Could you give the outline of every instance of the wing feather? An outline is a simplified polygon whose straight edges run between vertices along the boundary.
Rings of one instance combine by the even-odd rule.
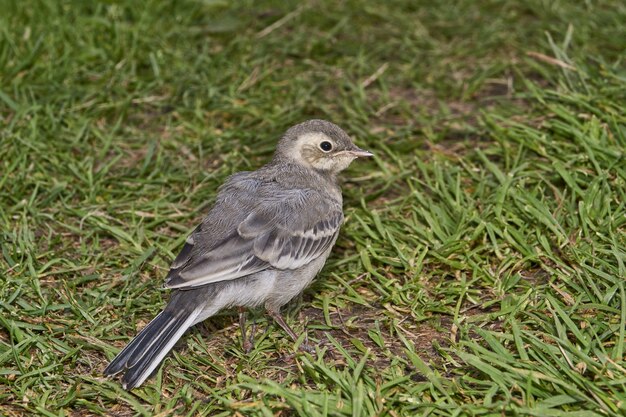
[[[276,183],[269,183],[264,191],[263,186],[254,188],[254,193],[231,193],[227,199],[218,200],[216,205],[202,225],[196,228],[175,260],[166,280],[166,287],[183,289],[196,287],[216,282],[237,279],[269,268],[282,269],[296,269],[307,264],[323,254],[334,244],[343,220],[341,203],[312,190],[289,190],[277,189]],[[234,216],[237,221],[223,221],[220,216]],[[233,211],[237,207],[249,208],[248,213]],[[226,236],[220,240],[211,235]],[[252,187],[242,188],[248,192]],[[264,198],[265,193],[272,193]]]

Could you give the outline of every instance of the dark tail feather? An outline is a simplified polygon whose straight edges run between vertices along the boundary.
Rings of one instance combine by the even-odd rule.
[[[124,389],[131,389],[142,384],[149,375],[153,372],[164,357],[188,328],[192,325],[198,314],[198,310],[189,312],[180,310],[173,312],[165,310],[152,320],[113,360],[104,371],[105,375],[110,376],[126,370],[123,380]]]
[[[138,347],[146,345],[148,341],[153,340],[159,333],[161,329],[165,327],[169,321],[162,311],[119,353],[107,367],[104,371],[104,374],[108,376],[114,375],[126,369],[130,358],[137,349]]]

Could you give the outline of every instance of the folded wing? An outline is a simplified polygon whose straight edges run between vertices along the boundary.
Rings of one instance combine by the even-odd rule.
[[[321,255],[333,244],[343,221],[341,203],[324,196],[316,190],[282,189],[275,183],[257,183],[221,192],[229,197],[219,199],[207,218],[192,234],[174,262],[166,280],[166,287],[183,289],[196,287],[216,282],[235,279],[270,268],[283,269],[295,269],[307,264]],[[225,216],[231,221],[224,221]]]

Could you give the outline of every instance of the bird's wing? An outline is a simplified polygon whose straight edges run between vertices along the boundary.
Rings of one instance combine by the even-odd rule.
[[[291,192],[276,196],[275,200],[263,205],[249,214],[237,229],[239,236],[254,240],[253,251],[256,257],[267,262],[273,267],[279,269],[295,269],[307,264],[321,255],[334,243],[343,220],[343,213],[339,202],[326,198],[316,191],[298,191],[296,196]]]
[[[173,264],[166,280],[166,286],[170,288],[193,288],[211,283],[239,278],[272,267],[278,269],[295,269],[307,264],[321,255],[334,243],[343,219],[341,203],[312,190],[281,189],[276,183],[262,183],[252,193],[230,194],[227,201],[219,200],[209,216],[209,225],[205,231],[206,221],[193,232]],[[235,217],[236,221],[210,222],[217,214]],[[203,245],[206,241],[215,239],[214,234],[224,237],[210,245]],[[219,224],[228,229],[215,232],[214,224]],[[237,207],[248,209],[247,213],[233,211]],[[218,204],[233,206],[224,210]],[[237,199],[246,200],[241,204],[236,204]],[[253,205],[249,199],[254,199]]]

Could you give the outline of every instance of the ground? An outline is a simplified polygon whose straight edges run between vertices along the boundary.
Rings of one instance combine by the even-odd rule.
[[[0,334],[0,414],[8,416],[158,415],[319,416],[626,416],[625,326],[626,322],[626,70],[626,6],[620,1],[593,2],[488,0],[447,2],[413,1],[222,1],[218,0],[85,2],[41,0],[29,3],[0,0]],[[167,268],[188,234],[211,205],[218,187],[230,173],[262,166],[284,129],[307,118],[325,118],[342,126],[374,159],[355,162],[343,177],[346,222],[331,258],[313,286],[284,310],[289,323],[318,348],[314,354],[301,352],[261,311],[255,312],[255,348],[247,355],[242,350],[236,312],[228,310],[189,331],[151,379],[131,393],[101,374],[108,361],[164,306],[169,293],[161,288]]]

